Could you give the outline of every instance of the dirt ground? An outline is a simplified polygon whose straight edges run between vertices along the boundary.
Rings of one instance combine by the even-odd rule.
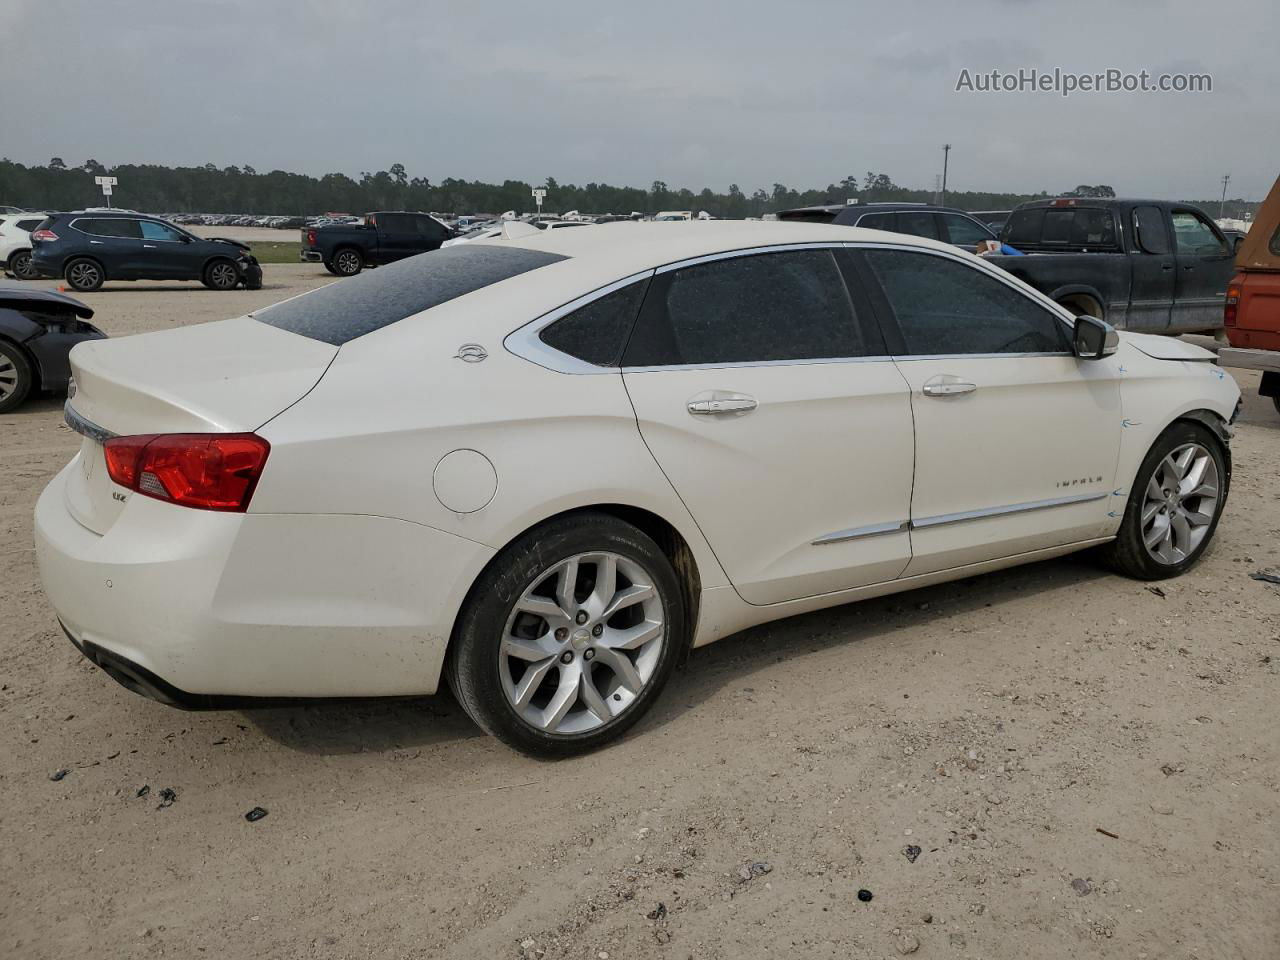
[[[1247,576],[1280,561],[1280,416],[1256,395],[1256,374],[1234,370],[1248,398],[1236,440],[1234,489],[1213,550],[1194,571],[1155,590],[1070,558],[805,616],[748,631],[693,654],[652,715],[621,743],[589,757],[555,763],[527,760],[479,733],[450,698],[204,714],[181,713],[128,693],[80,657],[60,632],[36,579],[30,515],[40,489],[78,446],[52,397],[0,418],[0,958],[569,958],[927,957],[966,958],[1271,958],[1280,956],[1280,708],[1280,589]],[[316,267],[269,267],[263,291],[222,294],[191,284],[114,284],[86,298],[113,336],[227,317],[331,279]],[[269,815],[251,824],[244,814],[258,805]]]

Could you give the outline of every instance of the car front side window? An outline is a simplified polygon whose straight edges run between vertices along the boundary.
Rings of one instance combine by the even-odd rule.
[[[1045,353],[1070,352],[1065,325],[1049,310],[981,269],[942,256],[894,250],[868,250],[864,256],[882,291],[885,303],[901,334],[907,356]]]
[[[1190,211],[1174,211],[1171,216],[1175,237],[1177,253],[1181,255],[1202,256],[1222,255],[1229,252],[1224,242],[1205,219],[1197,213]]]
[[[146,240],[155,240],[171,242],[181,242],[181,235],[178,231],[167,225],[154,221],[140,221],[142,238]]]
[[[870,336],[860,329],[835,256],[827,248],[737,256],[689,266],[655,278],[624,360],[624,367],[640,367],[732,363],[737,364],[843,358],[883,354],[882,345],[869,343]]]

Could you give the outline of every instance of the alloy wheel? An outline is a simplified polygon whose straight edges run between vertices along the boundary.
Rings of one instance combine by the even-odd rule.
[[[29,252],[23,252],[14,255],[10,262],[10,268],[15,276],[22,280],[34,279],[36,275],[34,270],[32,256]]]
[[[348,250],[338,254],[335,261],[339,273],[343,275],[352,275],[359,271],[360,261],[359,255],[352,251]]]
[[[228,263],[214,263],[209,272],[211,285],[216,288],[222,290],[232,289],[238,283],[238,275],[235,267]]]
[[[1209,451],[1199,443],[1187,443],[1171,451],[1157,466],[1147,484],[1141,515],[1142,538],[1149,555],[1159,563],[1166,565],[1178,564],[1196,551],[1209,531],[1220,505],[1220,487],[1217,463]]]
[[[658,668],[666,638],[663,601],[654,579],[636,561],[613,552],[584,553],[565,559],[543,572],[524,590],[508,618],[499,655],[502,686],[510,705],[527,724],[547,734],[576,734],[591,731],[623,715],[637,700]]]
[[[5,352],[0,352],[0,403],[10,398],[18,388],[19,373],[13,360]]]
[[[73,286],[84,289],[92,288],[100,282],[100,272],[97,266],[88,262],[81,262],[72,265],[69,274],[69,279]]]

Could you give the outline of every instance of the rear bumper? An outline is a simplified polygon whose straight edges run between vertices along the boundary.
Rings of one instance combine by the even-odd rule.
[[[102,536],[81,525],[66,508],[65,489],[69,472],[80,467],[78,457],[51,482],[38,501],[35,517],[36,552],[42,583],[64,629],[86,656],[128,687],[162,702],[205,708],[293,698],[339,698],[428,694],[435,692],[454,619],[473,578],[493,554],[487,547],[420,525],[377,517],[329,515],[229,514],[183,508],[132,495],[109,530]]]
[[[318,250],[303,249],[300,254],[300,260],[304,262],[323,262],[323,256]]]

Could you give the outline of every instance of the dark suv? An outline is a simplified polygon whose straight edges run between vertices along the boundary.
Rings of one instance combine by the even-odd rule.
[[[201,239],[157,217],[121,211],[83,211],[49,215],[31,235],[33,269],[41,277],[64,277],[69,286],[83,293],[99,289],[106,280],[199,280],[212,289],[231,290],[242,284],[249,290],[261,287],[262,270],[246,244],[227,239]]]
[[[885,202],[861,204],[813,206],[778,212],[777,220],[829,223],[888,231],[933,239],[971,250],[982,240],[997,240],[997,235],[990,228],[965,212],[951,208],[922,204]]]

